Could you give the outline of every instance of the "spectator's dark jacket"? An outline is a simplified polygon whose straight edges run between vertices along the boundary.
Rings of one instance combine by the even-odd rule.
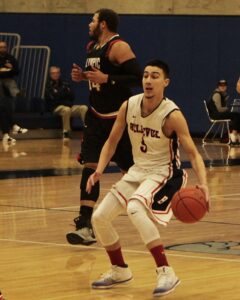
[[[0,68],[6,68],[5,64],[8,63],[12,64],[13,68],[9,71],[0,72],[0,78],[12,78],[17,75],[18,75],[19,72],[17,60],[11,55],[7,53],[4,55],[0,55]]]
[[[208,107],[210,116],[215,119],[219,118],[223,112],[229,111],[229,109],[227,107],[227,101],[229,97],[226,93],[223,93],[216,89],[211,96],[208,102]],[[215,94],[219,94],[220,102],[219,100],[219,105],[222,110],[223,111],[219,111],[213,99],[213,97]]]
[[[52,111],[54,111],[57,106],[62,105],[71,107],[73,105],[74,95],[73,91],[71,90],[70,85],[66,82],[61,80],[56,81],[49,79],[47,82],[45,92],[45,98],[46,102],[47,110]]]

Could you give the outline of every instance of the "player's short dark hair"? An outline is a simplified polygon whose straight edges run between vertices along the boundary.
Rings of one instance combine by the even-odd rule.
[[[166,78],[169,78],[170,70],[168,64],[163,61],[162,61],[158,59],[153,59],[146,63],[145,68],[148,66],[155,66],[163,70],[164,74]]]
[[[114,11],[110,9],[103,8],[98,10],[94,13],[97,13],[98,15],[98,21],[100,22],[105,21],[109,30],[113,32],[117,32],[118,25],[119,23],[119,19],[118,14]]]

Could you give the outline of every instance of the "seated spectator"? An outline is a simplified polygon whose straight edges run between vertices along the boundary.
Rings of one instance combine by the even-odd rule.
[[[19,72],[17,60],[16,61],[15,57],[8,53],[7,49],[7,45],[5,41],[0,41],[0,78],[5,89],[6,88],[10,94],[11,97],[14,98],[20,93],[20,91],[14,78],[14,77],[18,75]]]
[[[85,122],[85,115],[88,109],[87,105],[73,105],[74,97],[73,91],[71,89],[69,84],[61,79],[61,71],[59,67],[55,66],[51,66],[49,70],[49,78],[46,87],[45,94],[45,98],[48,110],[52,111],[54,114],[58,114],[62,117],[63,129],[63,138],[69,138],[70,124],[70,117],[80,117],[83,123]]]
[[[21,133],[25,133],[28,131],[26,128],[22,128],[16,124],[13,124],[13,119],[12,117],[15,98],[21,93],[18,87],[14,77],[18,75],[19,72],[17,60],[12,55],[8,53],[7,49],[7,45],[5,41],[0,41],[0,98],[2,113],[6,108],[7,112],[8,112],[6,118],[10,120],[6,122],[8,122],[14,134]],[[9,137],[8,140],[13,142],[13,138]]]
[[[230,135],[230,139],[232,144],[236,144],[240,142],[240,115],[239,113],[231,112],[229,106],[228,108],[227,104],[229,97],[227,93],[227,81],[223,79],[219,81],[217,87],[213,92],[210,98],[208,105],[210,116],[214,119],[231,119],[230,128],[231,132]]]

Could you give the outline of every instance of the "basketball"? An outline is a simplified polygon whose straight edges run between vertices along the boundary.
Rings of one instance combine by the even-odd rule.
[[[208,204],[205,198],[205,196],[203,192],[198,188],[194,187],[190,187],[186,188],[183,188],[176,192],[173,197],[171,201],[172,210],[175,217],[179,220],[184,223],[194,223],[202,219],[208,210]]]

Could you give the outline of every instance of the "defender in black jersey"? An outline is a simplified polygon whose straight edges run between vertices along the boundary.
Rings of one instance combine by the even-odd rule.
[[[90,175],[94,173],[98,162],[101,150],[110,133],[121,104],[131,96],[131,87],[136,86],[141,86],[142,71],[129,44],[122,40],[117,33],[118,19],[118,15],[113,11],[109,9],[100,9],[93,15],[93,19],[89,25],[89,33],[92,40],[87,46],[87,57],[84,72],[78,65],[74,64],[72,71],[72,81],[79,82],[83,80],[88,80],[90,93],[89,98],[89,108],[85,120],[86,126],[84,130],[83,142],[81,149],[81,160],[84,165],[80,186],[81,191],[80,200],[80,208],[79,217],[75,218],[76,230],[67,234],[66,236],[69,243],[74,244],[90,245],[96,241],[92,231],[91,220],[93,209],[99,195],[99,184],[95,185],[90,194],[85,191],[87,181]],[[127,171],[133,163],[131,146],[127,132],[125,132],[111,161],[115,161],[122,171]]]

